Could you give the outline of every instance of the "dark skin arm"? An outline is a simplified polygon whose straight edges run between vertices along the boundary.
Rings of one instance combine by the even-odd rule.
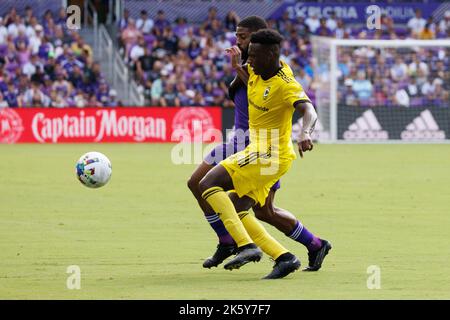
[[[309,135],[306,139],[298,142],[298,146],[300,157],[303,158],[303,154],[304,152],[313,150],[313,144]],[[300,114],[301,118],[305,115],[305,111],[310,107],[314,108],[311,103],[312,102],[299,100],[294,103],[294,107],[297,109]],[[312,126],[312,129],[314,129],[315,123],[315,121]]]
[[[246,85],[248,81],[249,77],[249,75],[247,71],[247,65],[241,65],[241,53],[240,49],[236,46],[224,50],[230,55],[232,67],[236,70],[238,76],[242,82]]]

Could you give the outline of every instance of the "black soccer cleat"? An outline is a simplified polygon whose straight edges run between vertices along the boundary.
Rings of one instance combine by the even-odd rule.
[[[309,264],[303,271],[311,272],[313,271],[317,271],[321,268],[323,261],[325,257],[331,249],[332,247],[330,243],[327,240],[321,239],[322,243],[322,247],[318,250],[313,252],[308,252]]]
[[[236,256],[226,264],[225,264],[224,268],[228,270],[238,269],[242,266],[250,262],[259,262],[261,259],[263,254],[261,250],[254,244],[249,244],[239,248],[238,248]]]
[[[266,276],[262,279],[278,279],[283,278],[290,274],[290,273],[294,272],[300,268],[301,264],[299,260],[296,256],[289,253],[289,259],[275,262],[275,264],[272,271]]]
[[[216,251],[213,256],[208,258],[204,261],[203,266],[205,268],[217,267],[219,265],[226,259],[234,254],[236,254],[237,248],[235,244],[232,245],[224,244],[219,243],[217,247]]]

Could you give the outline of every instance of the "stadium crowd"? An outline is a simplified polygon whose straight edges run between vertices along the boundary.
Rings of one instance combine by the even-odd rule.
[[[82,107],[90,106],[97,107],[118,105],[115,90],[111,89],[102,74],[99,63],[93,60],[93,53],[91,48],[76,31],[70,30],[66,27],[66,11],[62,7],[57,13],[47,10],[42,18],[34,16],[33,7],[27,6],[21,15],[14,7],[5,15],[0,17],[0,107],[52,107],[59,108],[71,106]]]
[[[239,18],[235,12],[229,12],[224,19],[219,19],[216,7],[211,7],[207,17],[202,24],[189,24],[185,18],[180,17],[173,21],[167,21],[164,11],[158,11],[153,18],[143,9],[138,17],[131,17],[127,10],[119,23],[120,31],[120,41],[124,58],[132,70],[145,95],[147,104],[164,106],[193,105],[221,105],[226,107],[234,105],[227,97],[227,85],[232,81],[234,74],[229,65],[224,49],[236,43],[234,34]],[[409,50],[406,55],[402,50],[373,50],[369,48],[353,48],[339,51],[339,102],[351,105],[399,105],[410,106],[428,103],[449,105],[450,82],[449,50],[427,49]],[[388,16],[382,16],[381,30],[369,31],[364,27],[347,26],[333,14],[329,18],[314,17],[290,19],[287,12],[278,20],[268,20],[269,26],[278,30],[285,38],[282,51],[282,59],[290,64],[297,78],[314,101],[315,91],[320,84],[317,61],[313,60],[310,36],[315,35],[347,39],[437,39],[450,38],[450,12],[445,13],[445,19],[436,24],[431,17],[422,18],[420,10],[416,10],[416,17],[410,19],[407,25],[398,27]],[[379,67],[376,63],[383,63]]]
[[[159,11],[152,17],[144,8],[138,17],[131,17],[127,9],[119,22],[119,41],[124,59],[131,69],[146,99],[146,105],[159,106],[194,106],[219,105],[230,108],[234,104],[228,97],[227,87],[235,76],[224,49],[235,44],[235,30],[240,18],[233,10],[221,20],[215,7],[211,7],[204,22],[200,24],[192,24],[182,17],[170,22],[163,11]],[[0,107],[20,107],[39,106],[60,108],[69,106],[84,107],[88,106],[97,107],[123,105],[117,98],[117,92],[109,86],[100,69],[100,64],[93,60],[92,49],[77,32],[66,28],[66,11],[62,9],[55,13],[48,9],[42,18],[34,16],[32,7],[28,6],[22,14],[12,7],[7,14],[0,16]],[[437,48],[381,49],[348,47],[338,50],[339,87],[338,94],[339,102],[348,105],[396,105],[411,106],[429,104],[448,106],[450,87],[450,49]],[[287,11],[280,19],[268,21],[270,27],[278,30],[285,38],[282,48],[282,59],[290,64],[296,76],[314,103],[316,89],[321,86],[321,73],[324,69],[312,54],[311,35],[348,39],[450,39],[450,11],[446,11],[444,19],[435,22],[432,17],[423,17],[418,9],[415,16],[404,26],[395,25],[391,18],[382,15],[381,29],[370,31],[365,28],[346,25],[332,13],[327,19],[313,15],[305,19],[301,17],[290,19]]]

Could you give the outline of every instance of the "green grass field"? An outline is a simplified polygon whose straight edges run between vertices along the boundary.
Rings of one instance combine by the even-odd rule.
[[[282,280],[264,281],[259,279],[271,270],[273,264],[266,256],[259,264],[251,264],[231,273],[222,268],[204,270],[201,262],[215,250],[216,238],[186,186],[186,182],[195,165],[173,165],[170,160],[171,145],[121,144],[116,145],[0,145],[0,299],[450,299],[450,145],[319,145],[302,160],[296,160],[293,167],[282,180],[282,188],[277,195],[276,204],[293,212],[310,230],[332,242],[333,249],[318,273],[297,272]],[[84,187],[75,179],[74,164],[81,154],[93,150],[105,153],[112,160],[113,176],[109,184],[102,189],[92,190]],[[307,254],[305,248],[271,227],[266,228],[301,259],[303,266],[307,264]],[[67,268],[72,264],[81,268],[81,290],[70,290],[66,288]],[[371,264],[381,268],[381,289],[369,290],[366,284],[368,278],[367,269]]]

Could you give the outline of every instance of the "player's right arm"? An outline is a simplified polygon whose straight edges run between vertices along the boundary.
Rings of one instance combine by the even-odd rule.
[[[243,65],[241,63],[241,53],[240,49],[236,46],[224,50],[230,55],[232,67],[235,69],[240,80],[246,85],[248,81],[249,77],[249,75],[247,69],[247,64]]]

